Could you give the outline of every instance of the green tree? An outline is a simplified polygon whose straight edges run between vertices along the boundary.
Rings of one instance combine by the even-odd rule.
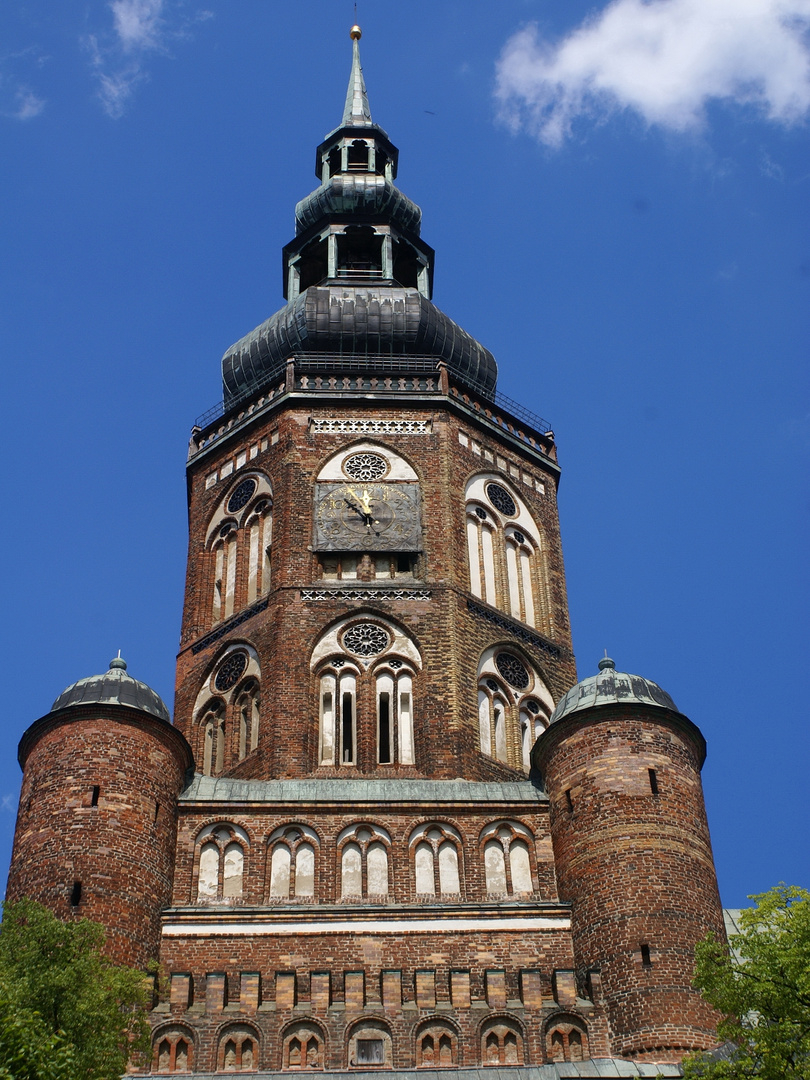
[[[0,936],[0,1080],[119,1080],[131,1055],[149,1050],[149,1029],[146,1011],[150,1002],[151,988],[143,972],[115,965],[100,952],[104,943],[104,929],[86,918],[63,923],[42,906],[30,900],[4,904]]]
[[[767,892],[750,897],[757,905],[741,912],[739,933],[729,937],[730,950],[709,937],[697,945],[695,985],[723,1016],[717,1035],[725,1044],[719,1054],[692,1057],[685,1062],[685,1077],[706,1080],[743,1080],[749,1076],[766,1080],[810,1080],[810,891],[781,884]]]

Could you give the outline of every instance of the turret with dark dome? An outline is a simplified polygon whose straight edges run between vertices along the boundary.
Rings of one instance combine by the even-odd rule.
[[[285,306],[226,351],[221,363],[226,408],[235,404],[282,375],[287,361],[294,357],[299,368],[307,359],[322,371],[336,357],[371,371],[388,371],[385,365],[404,357],[444,363],[455,378],[490,397],[496,388],[497,366],[493,355],[431,302],[434,252],[420,237],[421,209],[394,186],[399,153],[383,129],[372,120],[359,54],[360,28],[352,27],[353,59],[342,123],[318,146],[315,166],[321,185],[295,207],[296,238],[283,249]]]
[[[18,756],[23,772],[21,799],[7,894],[10,901],[24,896],[36,899],[64,918],[78,914],[104,923],[107,952],[115,962],[144,967],[158,958],[161,910],[169,901],[175,860],[177,798],[193,765],[192,751],[182,733],[171,724],[167,706],[152,688],[128,675],[126,662],[118,655],[104,673],[73,682],[55,699],[52,709],[28,728],[20,741]]]
[[[677,708],[671,696],[657,684],[641,676],[616,671],[614,661],[606,656],[598,663],[599,673],[580,681],[560,700],[550,719],[551,724],[571,714],[598,706],[621,703],[632,703],[656,706],[678,712]]]
[[[116,704],[135,708],[169,722],[170,718],[169,710],[158,694],[145,683],[135,679],[127,674],[127,664],[119,655],[110,662],[108,671],[102,674],[83,678],[68,686],[55,700],[52,707],[52,712],[74,705],[85,705],[93,703]]]

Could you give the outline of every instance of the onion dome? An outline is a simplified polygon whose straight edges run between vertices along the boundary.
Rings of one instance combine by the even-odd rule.
[[[84,678],[67,687],[53,703],[52,712],[72,706],[94,704],[119,705],[137,709],[170,723],[169,710],[158,694],[146,684],[127,675],[127,663],[120,656],[111,660],[108,671],[102,674]]]
[[[599,674],[580,681],[561,699],[550,719],[551,724],[573,713],[604,705],[624,704],[654,706],[678,712],[677,706],[667,692],[654,682],[641,676],[616,671],[614,661],[605,656],[599,663]]]
[[[316,149],[316,173],[321,185],[295,206],[295,237],[282,251],[285,306],[226,351],[221,361],[225,407],[232,407],[281,377],[287,361],[295,357],[297,370],[322,373],[337,362],[375,374],[389,374],[393,360],[402,369],[408,357],[445,363],[452,377],[487,396],[493,396],[498,369],[493,355],[432,303],[434,251],[421,238],[421,209],[395,186],[399,153],[384,130],[373,122],[359,54],[360,27],[352,27],[352,65],[342,120]]]

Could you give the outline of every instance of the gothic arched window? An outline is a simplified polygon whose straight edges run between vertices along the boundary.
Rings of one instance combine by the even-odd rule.
[[[510,1065],[522,1065],[524,1061],[522,1033],[515,1022],[507,1020],[489,1021],[482,1030],[481,1044],[482,1065],[487,1066]]]
[[[236,700],[236,710],[239,727],[239,760],[243,759],[246,755],[256,749],[258,744],[259,726],[259,687],[255,680],[250,680],[237,691]]]
[[[338,846],[340,893],[342,899],[376,898],[381,899],[387,898],[389,891],[389,854],[391,846],[391,839],[387,832],[377,826],[368,824],[350,827],[342,831],[338,837]]]
[[[320,1027],[310,1021],[303,1021],[294,1024],[283,1034],[282,1051],[282,1068],[286,1070],[320,1070],[324,1068],[325,1052],[324,1054],[325,1042],[324,1035]]]
[[[458,1039],[457,1032],[448,1025],[429,1020],[427,1025],[420,1028],[417,1033],[416,1040],[416,1063],[418,1068],[448,1068],[458,1065]]]
[[[526,827],[516,822],[504,821],[489,825],[482,831],[481,840],[485,873],[486,889],[488,894],[502,896],[527,895],[535,891],[532,854],[533,838]]]
[[[260,669],[257,654],[251,646],[243,643],[234,643],[227,646],[216,660],[197,697],[193,712],[195,719],[195,758],[204,775],[218,776],[257,748],[259,739],[260,703]]]
[[[271,900],[311,899],[315,892],[315,864],[319,841],[317,834],[309,826],[292,825],[281,828],[272,833],[268,841],[269,863],[268,894]]]
[[[586,1060],[590,1057],[588,1043],[587,1028],[583,1021],[577,1017],[558,1014],[549,1021],[546,1033],[546,1051],[549,1062],[572,1062]]]
[[[512,648],[492,647],[483,654],[478,669],[478,716],[479,744],[481,753],[528,773],[531,766],[530,753],[536,739],[548,724],[555,703],[541,677],[525,657]]]
[[[372,619],[361,616],[343,620],[324,634],[313,651],[311,666],[317,675],[319,728],[318,763],[323,766],[390,764],[411,765],[415,764],[413,686],[416,673],[421,666],[421,657],[412,640],[393,624],[376,616]],[[365,745],[358,745],[358,732],[365,731]],[[370,731],[373,718],[374,734]]]
[[[228,1027],[220,1036],[217,1057],[217,1068],[221,1071],[253,1071],[257,1069],[259,1054],[259,1039],[258,1032],[250,1025],[240,1024]]]
[[[519,495],[500,478],[494,475],[482,475],[469,480],[466,490],[466,520],[470,589],[473,594],[530,626],[539,626],[548,631],[547,577],[542,533],[530,511]]]
[[[272,490],[268,478],[262,473],[253,472],[238,476],[222,497],[208,524],[205,543],[211,569],[210,616],[207,624],[214,625],[226,619],[267,592],[270,586],[270,561],[272,537]]]
[[[197,837],[197,902],[233,902],[242,899],[244,890],[245,856],[249,843],[246,832],[234,825],[224,823],[206,826]]]
[[[413,853],[414,885],[416,896],[446,895],[457,895],[461,893],[460,878],[460,853],[462,846],[460,834],[451,826],[441,822],[421,825],[410,836],[410,846]]]
[[[193,1068],[193,1038],[190,1032],[181,1028],[164,1028],[156,1032],[153,1038],[153,1048],[152,1071],[158,1073],[190,1072]]]

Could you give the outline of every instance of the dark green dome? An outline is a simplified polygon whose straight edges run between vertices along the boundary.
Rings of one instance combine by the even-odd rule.
[[[638,704],[663,708],[679,712],[671,696],[657,684],[639,675],[617,672],[613,660],[606,657],[599,661],[599,674],[580,681],[561,699],[550,719],[551,724],[573,713],[600,706],[618,704]]]
[[[100,704],[121,705],[140,710],[170,723],[169,710],[159,695],[146,684],[131,677],[126,671],[127,666],[124,660],[119,657],[112,660],[108,671],[102,674],[81,679],[67,687],[54,701],[51,711],[55,711],[76,705]]]

